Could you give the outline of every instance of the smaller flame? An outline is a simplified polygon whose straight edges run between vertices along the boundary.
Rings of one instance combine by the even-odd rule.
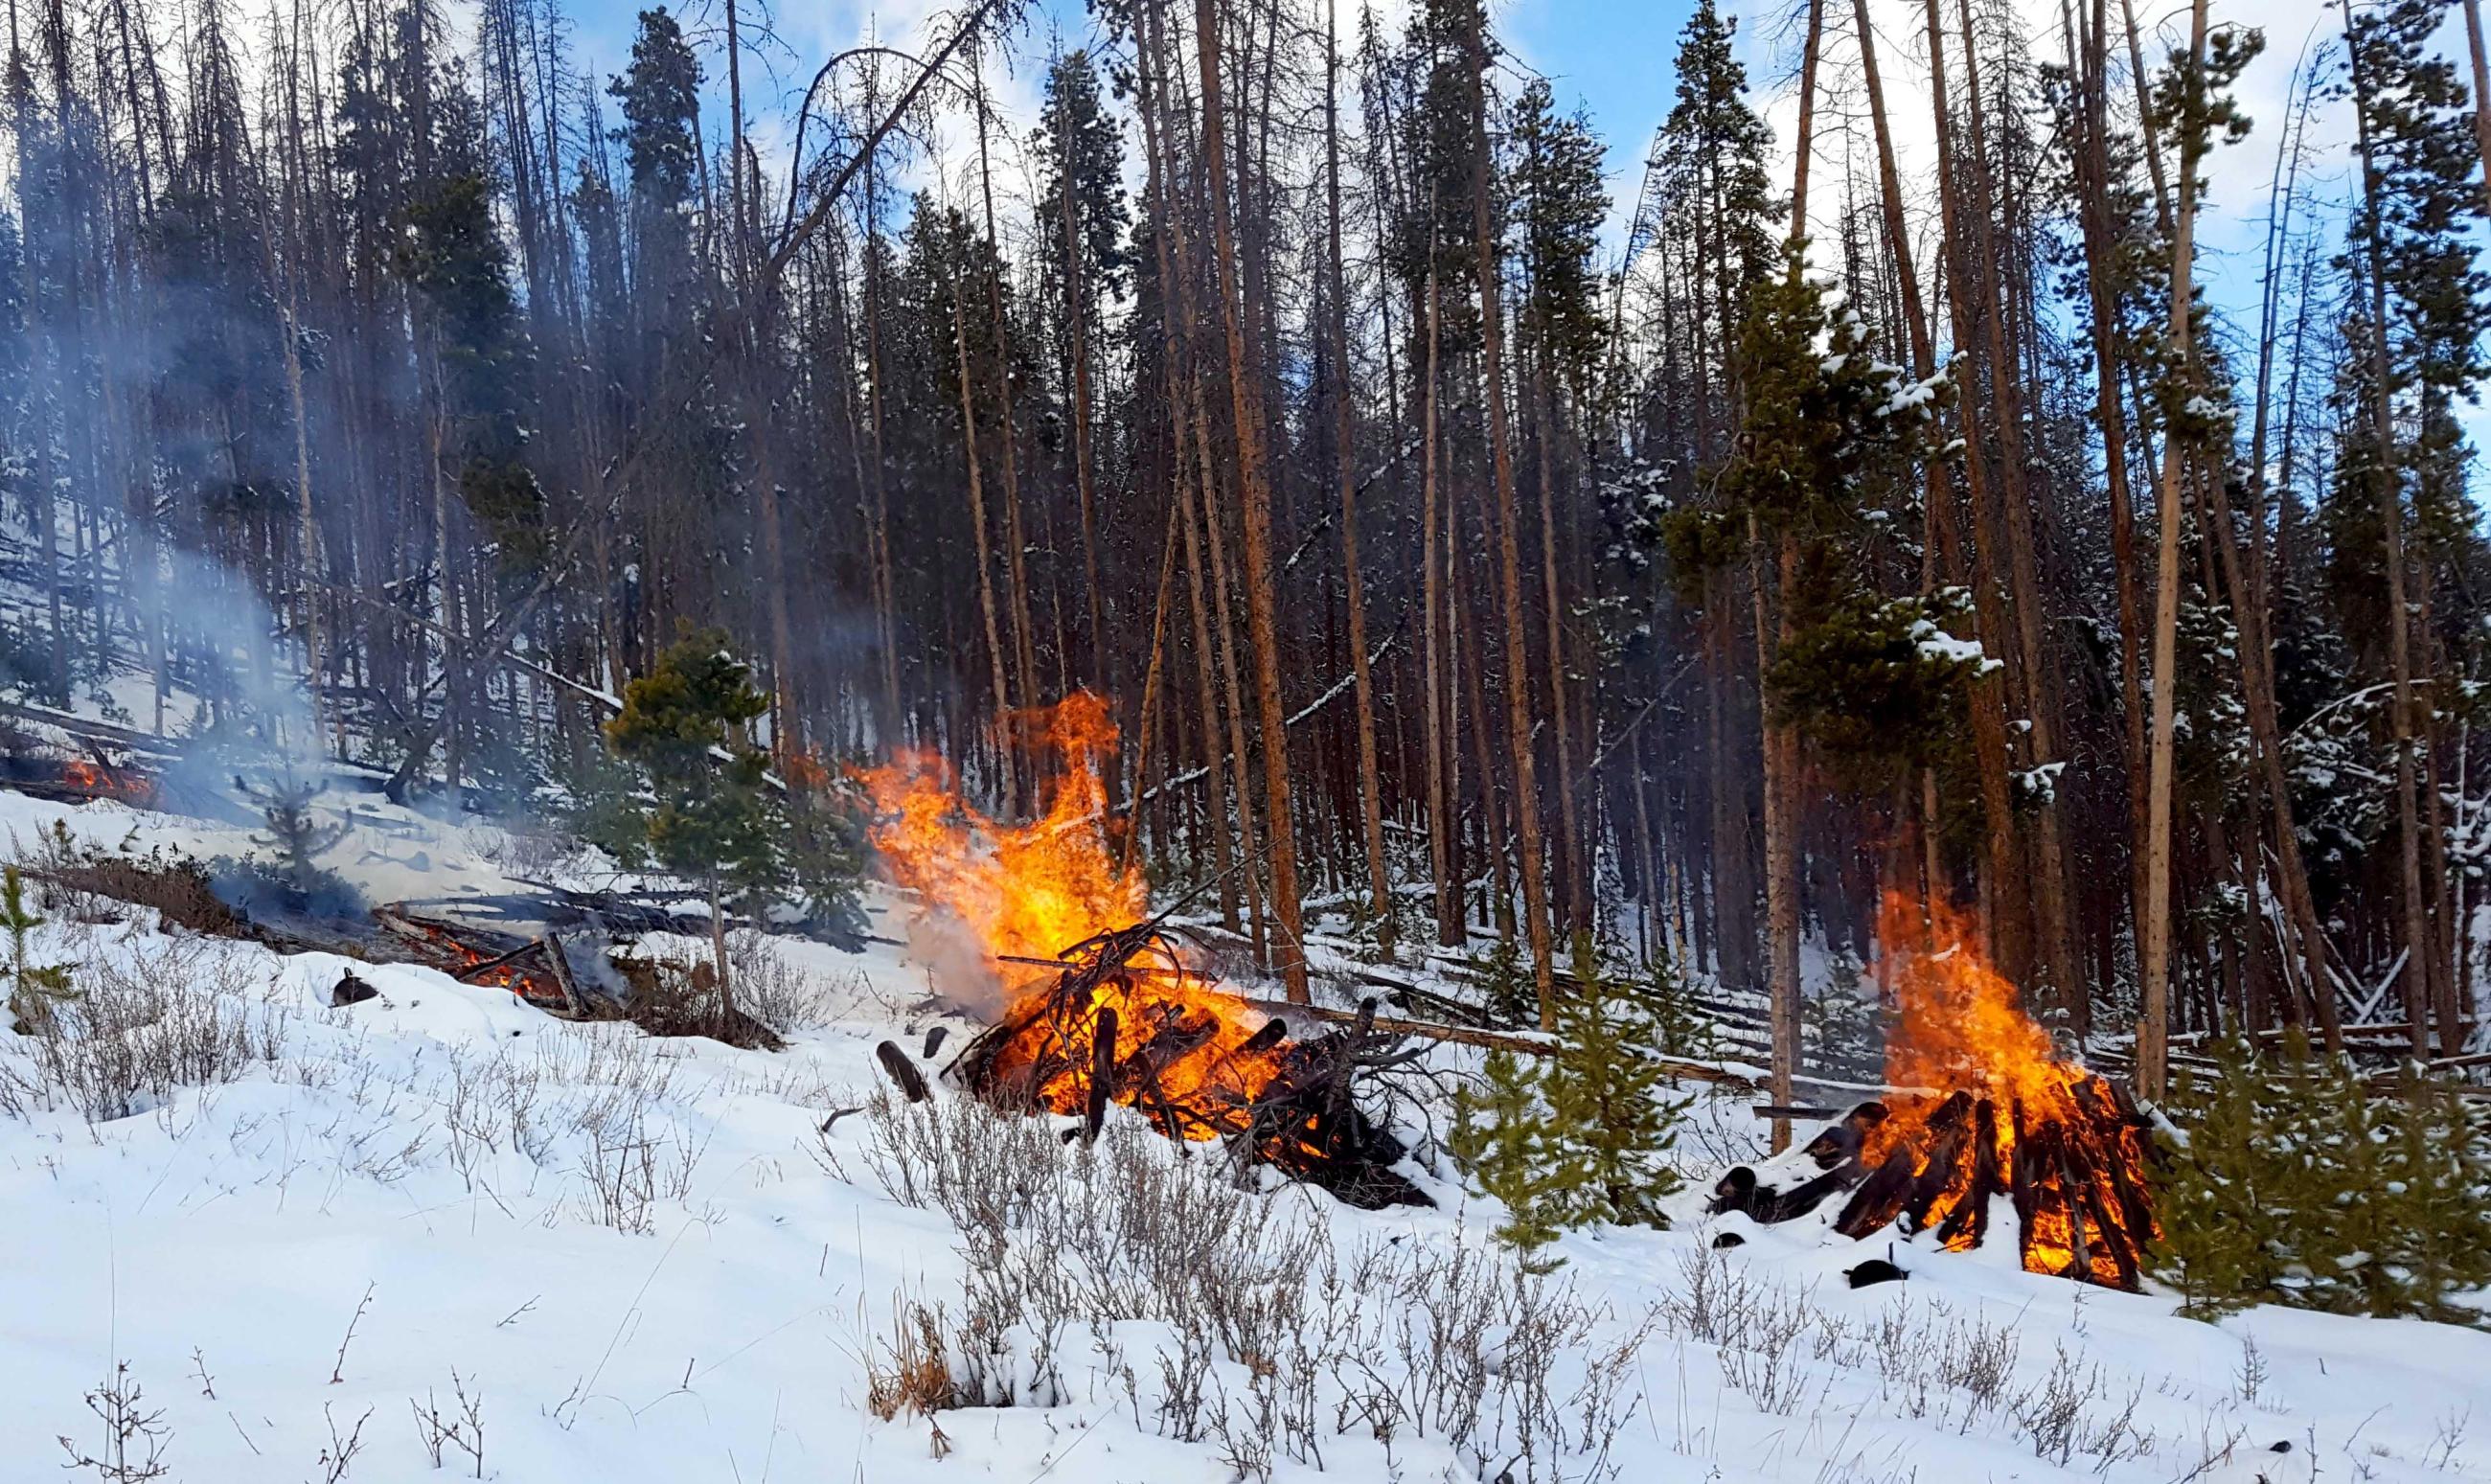
[[[62,770],[62,781],[95,796],[143,803],[154,798],[152,784],[142,776],[123,771],[109,771],[84,759],[73,759],[64,764]]]

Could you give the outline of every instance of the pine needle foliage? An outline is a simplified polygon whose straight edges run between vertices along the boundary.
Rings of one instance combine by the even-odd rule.
[[[780,813],[777,795],[766,785],[767,755],[745,740],[744,729],[769,712],[769,698],[755,685],[752,669],[733,654],[723,630],[691,631],[663,653],[655,668],[627,686],[624,709],[605,728],[614,756],[637,767],[648,784],[637,818],[647,848],[658,864],[720,895],[750,894],[783,883],[786,869],[778,848]]]
[[[1672,1002],[1645,983],[1603,966],[1587,933],[1573,946],[1577,989],[1559,1004],[1559,1046],[1540,1060],[1502,1051],[1490,1053],[1478,1085],[1456,1092],[1451,1149],[1475,1191],[1501,1201],[1509,1215],[1492,1235],[1529,1257],[1568,1229],[1598,1225],[1667,1226],[1661,1202],[1683,1185],[1670,1160],[1678,1127],[1692,1100],[1674,1096],[1652,1054],[1685,1036],[1673,1027]]]
[[[1662,1042],[1664,1033],[1656,1010],[1628,980],[1603,972],[1588,932],[1576,936],[1573,955],[1579,989],[1559,1004],[1559,1033],[1564,1046],[1543,1072],[1542,1090],[1557,1128],[1562,1160],[1560,1210],[1568,1225],[1598,1223],[1666,1227],[1659,1201],[1683,1185],[1669,1160],[1677,1128],[1692,1099],[1671,1096],[1659,1065],[1646,1053]]]
[[[32,961],[29,935],[45,921],[25,901],[22,875],[14,864],[0,874],[0,929],[6,929],[10,943],[7,969],[9,991],[7,1004],[14,1030],[20,1034],[39,1034],[51,1029],[55,1006],[79,997],[71,980],[71,969],[65,965],[37,965]]]
[[[1533,1256],[1559,1235],[1568,1204],[1567,1170],[1543,1090],[1544,1069],[1523,1054],[1499,1050],[1489,1052],[1479,1084],[1456,1091],[1450,1143],[1451,1153],[1476,1192],[1503,1203],[1508,1216],[1490,1233],[1496,1240],[1521,1253],[1526,1268],[1544,1272],[1559,1265]]]
[[[2491,1284],[2491,1211],[2485,1204],[2491,1135],[2448,1089],[2424,1083],[2383,1097],[2343,1060],[2312,1058],[2305,1045],[2289,1045],[2278,1062],[2265,1061],[2235,1038],[2212,1048],[2215,1070],[2180,1078],[2172,1101],[2171,1155],[2156,1210],[2164,1231],[2154,1252],[2154,1272],[2183,1296],[2183,1311],[2206,1318],[2263,1302],[2351,1314],[2481,1323],[2454,1297]]]

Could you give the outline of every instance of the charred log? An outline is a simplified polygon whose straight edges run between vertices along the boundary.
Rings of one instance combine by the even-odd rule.
[[[922,1071],[894,1042],[886,1039],[879,1042],[875,1049],[877,1061],[906,1100],[911,1103],[923,1102],[931,1091]]]

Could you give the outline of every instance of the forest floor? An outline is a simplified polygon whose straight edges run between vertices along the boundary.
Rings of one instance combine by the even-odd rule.
[[[791,1044],[773,1053],[560,1020],[439,973],[163,931],[152,913],[95,901],[32,934],[31,959],[65,964],[113,1033],[47,1065],[34,1041],[1,1029],[0,1478],[560,1482],[1071,1481],[1675,1479],[1853,1484],[2093,1477],[2132,1482],[2491,1479],[2491,1333],[2266,1309],[2209,1324],[2176,1316],[2170,1295],[2119,1294],[2022,1272],[2007,1249],[1954,1254],[1837,1237],[1820,1216],[1768,1228],[1702,1215],[1698,1191],[1753,1146],[1743,1098],[1700,1105],[1674,1230],[1580,1232],[1559,1239],[1554,1278],[1523,1277],[1484,1238],[1500,1212],[1416,1159],[1402,1167],[1438,1207],[1359,1212],[1298,1185],[1242,1193],[1211,1149],[1178,1150],[1120,1111],[1097,1152],[947,1093],[911,1110],[879,1093],[872,1048],[949,1024],[904,947],[906,903],[877,891],[864,951],[772,939],[772,1003]],[[362,800],[335,861],[367,899],[490,897],[561,872],[533,842]],[[57,822],[103,850],[247,853],[242,823],[0,794],[0,826],[25,849]],[[945,1374],[1011,1404],[916,1410]],[[119,1396],[146,1425],[116,1451],[98,1413]],[[1854,1291],[1845,1270],[1890,1255],[1910,1280]],[[330,990],[350,968],[379,996],[333,1009]],[[929,1329],[948,1349],[930,1380],[915,1342]]]

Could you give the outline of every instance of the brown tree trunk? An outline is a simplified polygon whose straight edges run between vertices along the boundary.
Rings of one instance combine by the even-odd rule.
[[[1180,314],[1180,304],[1189,304],[1189,276],[1179,265],[1184,254],[1172,250],[1171,239],[1180,233],[1167,182],[1173,163],[1163,161],[1161,56],[1155,5],[1144,8],[1136,109],[1144,129],[1148,206],[1161,229],[1151,232],[1161,284],[1160,307],[1171,454],[1170,480],[1183,529],[1208,814],[1222,923],[1231,932],[1239,930],[1237,853],[1232,842],[1216,662],[1205,595],[1205,562],[1198,523],[1194,478],[1211,467],[1208,451],[1195,449],[1195,421],[1188,413],[1200,400],[1187,354],[1190,313]],[[1205,483],[1198,498],[1207,505],[1211,489]],[[1242,873],[1253,880],[1249,864]]]
[[[1978,742],[1994,730],[1997,747],[1980,746],[1980,782],[1988,829],[1986,869],[1983,882],[1993,956],[2011,982],[2026,983],[2030,977],[2031,945],[2027,887],[2016,845],[2013,804],[2007,774],[2007,685],[1995,682],[1975,684],[1973,702]],[[1949,304],[1955,345],[1969,346],[1976,331],[1970,282],[1974,276],[1962,209],[1951,185],[1956,173],[1939,0],[1926,0],[1925,18],[1931,60],[1931,88],[1940,179],[1939,194]],[[2004,648],[2015,642],[1997,569],[1997,513],[1984,455],[1970,444],[1978,418],[1966,397],[1961,416],[1966,436],[1965,478],[1971,508],[1971,540],[1950,539],[1959,553],[1968,545],[1978,630],[1984,645]]]
[[[1062,141],[1062,222],[1067,265],[1065,291],[1070,346],[1074,473],[1083,552],[1092,669],[1088,684],[1112,694],[1112,680],[1107,667],[1106,622],[1096,521],[1091,420],[1091,384],[1087,324],[1091,306],[1083,283],[1083,247],[1072,195],[1072,143],[1069,135]]]
[[[985,287],[995,345],[995,395],[999,412],[998,465],[1001,476],[1008,602],[1020,706],[1035,707],[1040,702],[1025,558],[1027,543],[1023,531],[1015,427],[1011,341],[1001,290],[1002,247],[997,232],[988,153],[986,106],[981,72],[973,70],[981,185],[987,249],[990,253]]]
[[[1387,962],[1394,957],[1393,905],[1383,828],[1375,723],[1375,697],[1367,647],[1363,584],[1359,549],[1354,410],[1352,404],[1343,261],[1337,88],[1337,0],[1328,0],[1325,100],[1327,224],[1330,279],[1329,333],[1332,347],[1335,454],[1345,582],[1347,638],[1353,667],[1360,806],[1378,951]]]
[[[2381,182],[2366,113],[2371,84],[2348,37],[2364,199],[2368,205],[2362,268],[2369,304],[2366,352],[2370,361],[2373,479],[2383,532],[2388,603],[2387,623],[2393,692],[2389,714],[2394,750],[2399,869],[2405,957],[2401,977],[2413,1058],[2428,1058],[2427,1017],[2432,1007],[2430,963],[2436,937],[2430,926],[2430,903],[2424,892],[2416,756],[2415,687],[2403,534],[2403,501],[2397,468],[2390,360],[2386,329],[2388,306],[2384,272],[2384,247],[2378,226]],[[2457,1055],[2463,1036],[2451,1019],[2442,1025],[2442,1055]]]
[[[2148,753],[2141,666],[2142,614],[2135,566],[2133,506],[2127,460],[2127,427],[2119,380],[2118,314],[2108,208],[2106,0],[2091,0],[2092,29],[2081,47],[2075,39],[2072,15],[2062,9],[2068,34],[2069,67],[2079,80],[2079,112],[2085,132],[2078,149],[2081,224],[2092,310],[2092,336],[2096,377],[2095,416],[2102,435],[2111,521],[2111,540],[2120,621],[2122,710],[2125,732],[2126,786],[2131,842],[2146,839]],[[2140,921],[2146,893],[2144,851],[2130,849],[2130,906],[2132,920]]]
[[[2479,0],[2463,0],[2473,89],[2476,144],[2483,162],[2485,189],[2485,210],[2491,212],[2491,59],[2486,59],[2486,43]]]
[[[2147,845],[2147,896],[2140,930],[2141,1009],[2136,1040],[2136,1091],[2141,1098],[2159,1101],[2167,1087],[2167,1039],[2170,1012],[2171,868],[2175,776],[2176,632],[2182,558],[2180,533],[2183,517],[2183,440],[2166,429],[2156,513],[2160,528],[2154,638],[2152,716]],[[2177,375],[2187,377],[2192,362],[2190,320],[2197,163],[2194,129],[2183,136],[2180,188],[2172,244],[2169,337]],[[2202,88],[2209,0],[2193,0],[2186,74],[2192,94]]]
[[[1213,209],[1215,262],[1225,335],[1238,454],[1245,535],[1245,576],[1262,733],[1274,920],[1278,930],[1276,951],[1287,998],[1293,1003],[1309,1003],[1300,903],[1284,705],[1282,700],[1271,543],[1271,505],[1260,393],[1247,365],[1226,165],[1223,159],[1218,24],[1216,0],[1196,0],[1197,41],[1203,94],[1203,150]]]
[[[959,285],[956,279],[952,286],[952,314],[957,380],[961,408],[966,472],[966,487],[973,526],[979,600],[986,644],[995,714],[993,720],[998,731],[1008,725],[1011,705],[1006,675],[1006,655],[993,583],[993,562],[976,429],[976,406],[972,387],[965,322]],[[1008,798],[1013,791],[1010,781],[1012,771],[1008,764],[1000,771]]]
[[[1968,0],[1956,0],[1965,65],[1964,96],[1971,137],[1975,200],[1956,219],[1971,221],[1970,244],[1977,270],[1956,285],[1958,291],[1978,291],[1978,315],[1985,333],[1994,427],[2000,444],[2002,480],[1996,496],[2003,510],[2022,687],[2028,712],[2028,762],[2037,771],[2057,763],[2057,683],[2043,647],[2044,597],[2038,575],[2022,394],[2007,337],[2007,311],[1999,288],[2007,264],[1994,240],[1988,196],[1989,170],[1978,57]],[[2070,1027],[2081,1035],[2089,1029],[2090,1003],[2076,964],[2067,911],[2065,853],[2053,777],[2051,798],[2033,809],[2033,892],[2038,958]],[[1957,176],[1945,169],[1940,189],[1951,188]],[[1933,76],[1942,76],[1942,63],[1933,56]],[[1967,462],[1979,463],[1977,448]]]
[[[1553,956],[1531,720],[1531,702],[1508,397],[1504,382],[1501,281],[1491,198],[1492,160],[1486,120],[1487,54],[1482,18],[1468,40],[1476,72],[1472,103],[1475,160],[1473,198],[1481,331],[1481,373],[1486,392],[1507,689],[1507,720],[1513,776],[1512,801],[1526,935],[1530,944],[1542,1030],[1555,1030]]]
[[[1439,527],[1451,528],[1440,494],[1440,289],[1432,262],[1426,279],[1424,383],[1422,391],[1421,567],[1425,718],[1424,744],[1429,800],[1429,828],[1439,946],[1455,947],[1466,942],[1465,915],[1452,854],[1458,815],[1451,775],[1449,739],[1451,662],[1446,652],[1446,586],[1442,556],[1451,541],[1439,538]]]
[[[1778,585],[1782,598],[1777,621],[1769,624],[1765,545],[1751,512],[1748,531],[1763,739],[1763,798],[1771,1036],[1770,1097],[1778,1108],[1793,1105],[1801,1047],[1799,795],[1801,761],[1795,729],[1776,718],[1766,686],[1774,652],[1792,636],[1790,597],[1796,587],[1800,552],[1795,535],[1785,529],[1777,540]],[[1810,0],[1802,71],[1788,251],[1793,275],[1804,272],[1807,189],[1825,0]],[[1792,1123],[1787,1117],[1775,1117],[1771,1125],[1771,1151],[1782,1152],[1791,1143]]]

